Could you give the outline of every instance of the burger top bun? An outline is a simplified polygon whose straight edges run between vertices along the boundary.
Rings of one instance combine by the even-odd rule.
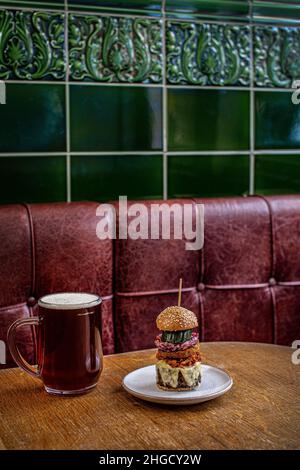
[[[170,306],[163,310],[158,316],[156,320],[156,324],[158,328],[163,331],[178,331],[192,329],[198,326],[197,316],[191,311],[179,306]]]

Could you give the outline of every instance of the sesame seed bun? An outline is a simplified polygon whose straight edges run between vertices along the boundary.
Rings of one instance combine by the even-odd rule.
[[[180,331],[185,330],[192,329],[198,326],[197,316],[191,311],[179,306],[172,306],[168,307],[159,314],[156,321],[157,328],[163,331]]]

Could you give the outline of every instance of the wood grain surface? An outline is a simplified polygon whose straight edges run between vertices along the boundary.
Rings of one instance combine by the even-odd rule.
[[[155,350],[121,354],[105,357],[104,369],[97,388],[88,395],[70,398],[49,396],[43,389],[42,383],[18,369],[0,370],[0,448],[5,449],[204,449],[300,449],[300,367],[291,363],[291,348],[251,343],[202,343],[201,348],[204,362],[227,370],[234,380],[234,386],[226,395],[212,401],[187,407],[171,407],[143,402],[129,395],[122,389],[121,382],[126,373],[155,362]]]

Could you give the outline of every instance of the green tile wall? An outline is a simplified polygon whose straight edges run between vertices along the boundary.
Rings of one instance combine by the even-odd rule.
[[[169,136],[168,141],[170,151],[174,151],[237,150],[248,150],[250,138],[249,133],[249,91],[183,89],[171,88],[168,93],[168,132]]]
[[[248,21],[250,12],[249,2],[245,0],[191,0],[187,1],[183,0],[166,0],[166,14],[170,17],[198,20],[207,19],[214,19]]]
[[[186,197],[197,197],[200,193],[202,197],[220,196],[232,196],[238,194],[247,194],[248,188],[248,157],[241,155],[228,156],[220,155],[216,156],[214,155],[192,156],[176,155],[178,156],[170,156],[168,160],[168,169],[170,177],[169,192],[169,196],[177,198]]]
[[[17,203],[21,201],[36,202],[54,202],[66,199],[66,187],[65,183],[66,177],[66,168],[64,156],[39,156],[0,157],[0,198],[2,204],[11,203]]]
[[[0,105],[0,144],[1,152],[17,153],[22,152],[64,152],[66,148],[65,113],[65,90],[63,85],[58,84],[54,84],[50,86],[43,83],[38,85],[32,84],[13,83],[8,82],[6,89],[6,93],[7,97],[5,105]]]
[[[162,150],[162,111],[161,107],[162,97],[161,88],[138,87],[140,88],[124,87],[78,86],[70,85],[70,138],[72,151],[141,151]]]
[[[130,198],[207,197],[234,195],[300,193],[300,105],[292,103],[293,82],[300,79],[300,2],[293,0],[163,0],[0,0],[0,79],[6,86],[6,104],[0,106],[0,203],[76,200],[109,200],[125,194]]]
[[[128,155],[124,156],[106,155],[75,155],[71,157],[72,159],[72,192],[74,200],[80,200],[84,199],[95,200],[102,200],[103,198],[109,200],[118,199],[119,195],[126,195],[132,199],[138,199],[143,198],[148,199],[163,198],[163,192],[162,156],[158,155]],[[130,184],[133,180],[135,184]]]
[[[260,155],[256,157],[256,191],[266,195],[275,194],[300,193],[300,151],[299,154],[291,155]]]
[[[290,93],[279,93],[257,92],[255,96],[255,111],[256,117],[255,140],[256,149],[300,149],[300,106],[297,106],[292,103]]]
[[[68,5],[69,9],[85,10],[86,11],[90,10],[93,11],[115,13],[113,12],[128,14],[136,14],[140,15],[153,16],[162,16],[162,4],[161,0],[68,0]]]

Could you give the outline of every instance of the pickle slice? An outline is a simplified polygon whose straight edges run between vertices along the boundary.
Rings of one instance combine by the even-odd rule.
[[[177,344],[178,343],[182,343],[191,339],[192,334],[192,330],[190,329],[191,330],[173,331],[164,331],[162,334],[162,341],[164,342],[168,342]]]

